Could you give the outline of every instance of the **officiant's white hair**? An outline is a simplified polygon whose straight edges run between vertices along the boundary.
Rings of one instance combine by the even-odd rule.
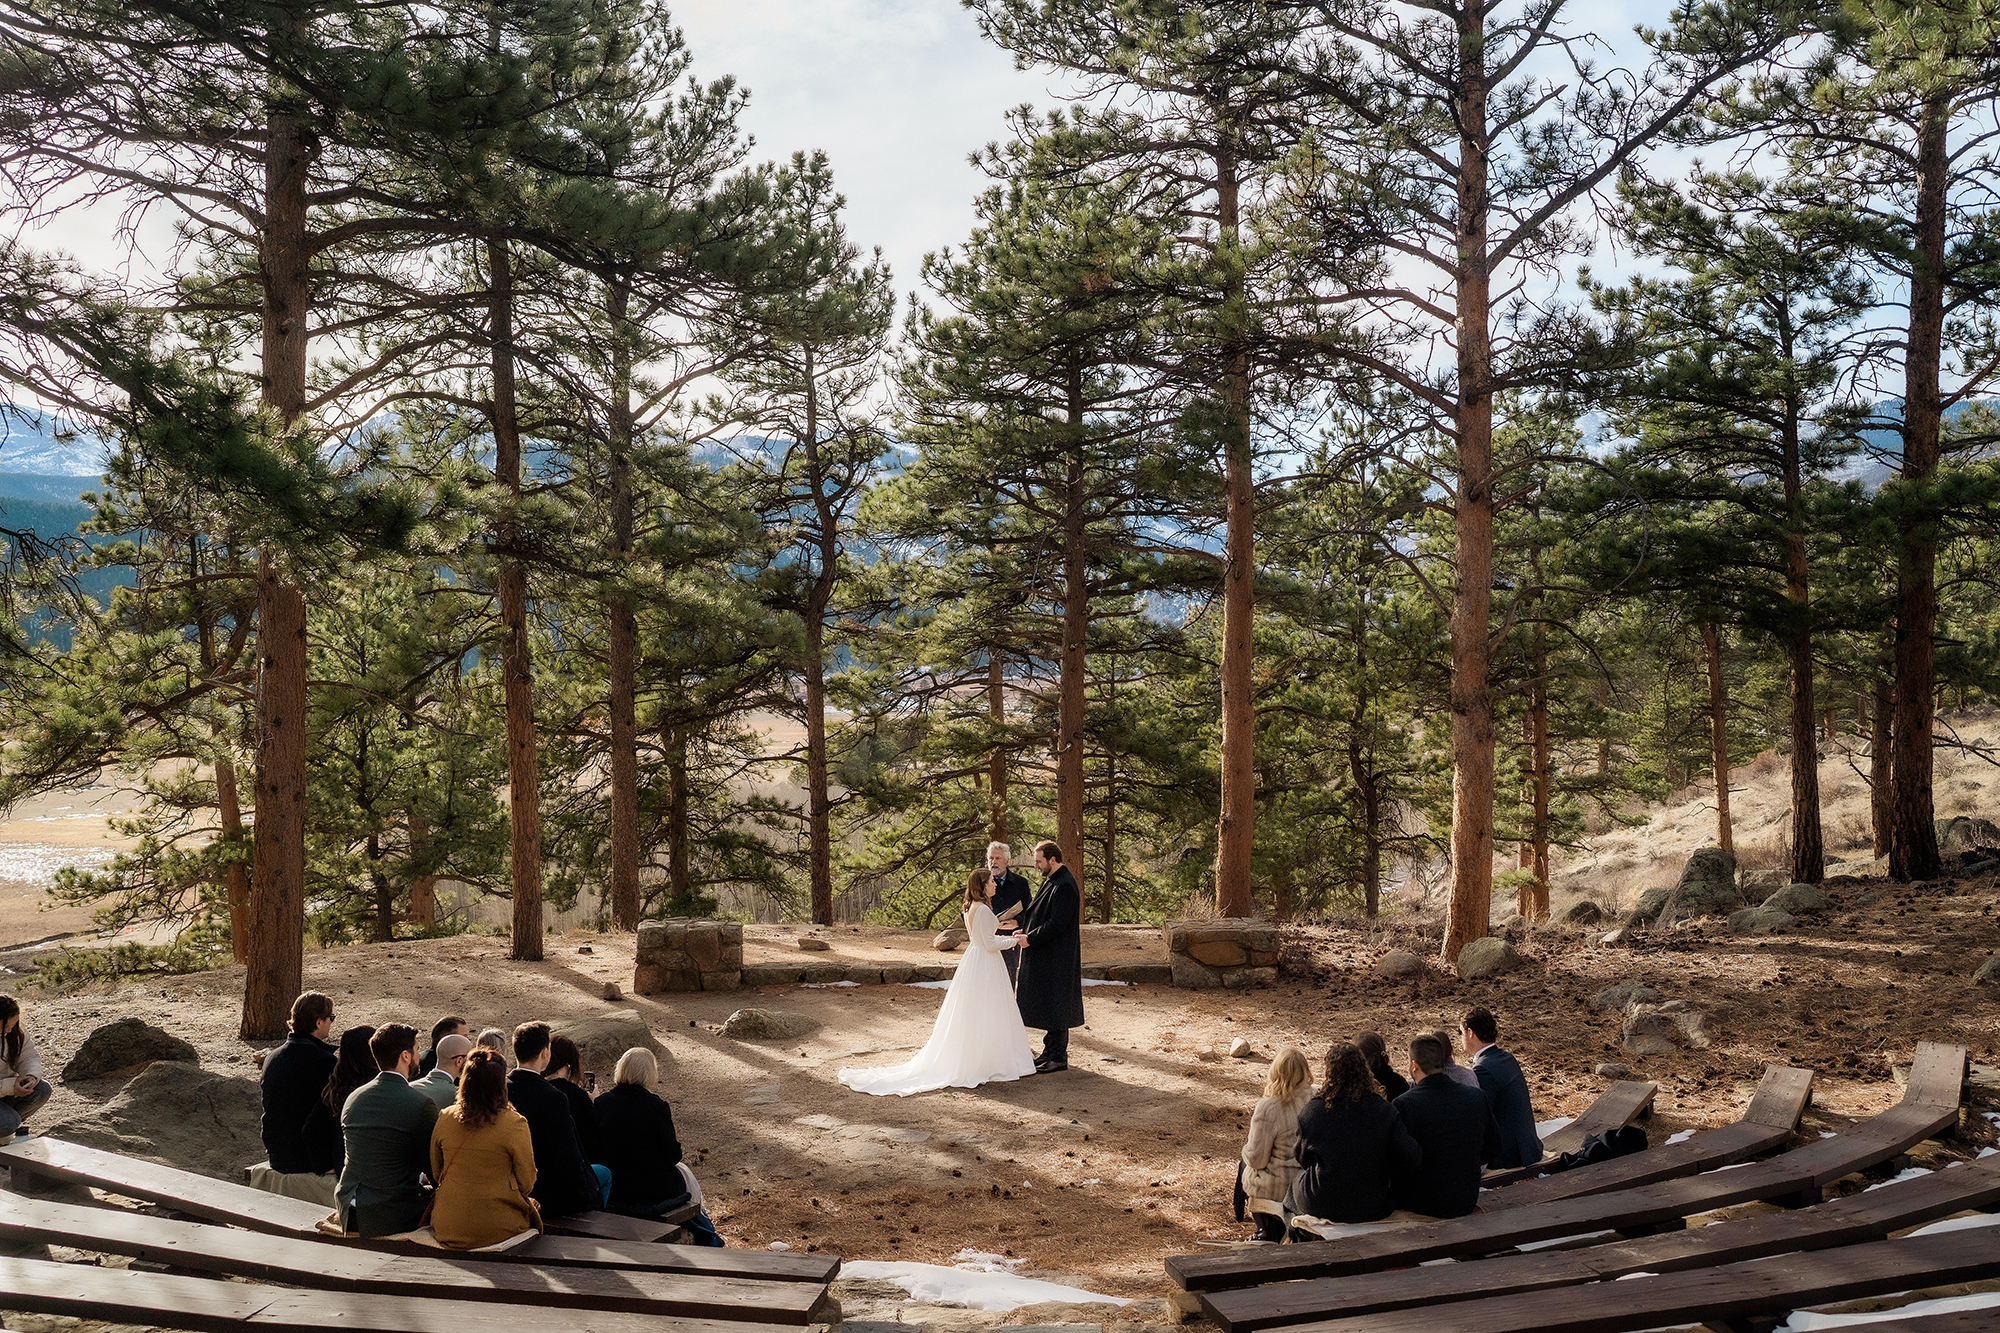
[[[985,850],[989,853],[996,849],[1001,850],[1011,861],[1011,849],[1008,843],[997,841],[990,841]]]

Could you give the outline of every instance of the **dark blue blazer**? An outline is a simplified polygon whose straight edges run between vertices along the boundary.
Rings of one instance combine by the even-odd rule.
[[[1477,1207],[1482,1165],[1493,1157],[1499,1139],[1484,1091],[1459,1083],[1441,1071],[1425,1077],[1397,1099],[1392,1108],[1422,1153],[1419,1166],[1395,1183],[1396,1206],[1431,1217],[1448,1218],[1469,1214]]]
[[[1497,1168],[1513,1168],[1534,1165],[1544,1158],[1544,1149],[1538,1135],[1523,1072],[1514,1056],[1495,1045],[1489,1045],[1479,1052],[1472,1065],[1482,1090],[1486,1093],[1499,1136],[1498,1150],[1485,1164]]]

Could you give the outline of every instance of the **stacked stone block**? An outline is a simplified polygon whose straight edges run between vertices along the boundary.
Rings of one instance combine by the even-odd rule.
[[[743,967],[743,928],[741,923],[678,918],[642,924],[637,935],[637,949],[633,988],[636,993],[737,990]]]
[[[1173,984],[1185,989],[1246,988],[1276,983],[1280,944],[1278,926],[1244,917],[1197,921],[1168,921],[1163,927]]]

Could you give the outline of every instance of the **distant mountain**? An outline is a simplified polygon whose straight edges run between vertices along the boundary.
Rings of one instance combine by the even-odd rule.
[[[107,443],[94,434],[48,413],[38,413],[12,404],[0,403],[0,473],[27,474],[43,477],[76,477],[95,478],[101,475],[108,456]],[[64,498],[75,499],[74,493]]]

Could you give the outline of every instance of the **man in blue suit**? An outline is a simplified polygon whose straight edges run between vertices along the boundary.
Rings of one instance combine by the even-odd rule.
[[[1524,1075],[1515,1057],[1497,1046],[1497,1020],[1485,1007],[1474,1007],[1464,1015],[1461,1028],[1462,1042],[1482,1091],[1486,1093],[1499,1136],[1498,1152],[1484,1163],[1492,1168],[1515,1168],[1537,1164],[1545,1154],[1537,1132]]]

